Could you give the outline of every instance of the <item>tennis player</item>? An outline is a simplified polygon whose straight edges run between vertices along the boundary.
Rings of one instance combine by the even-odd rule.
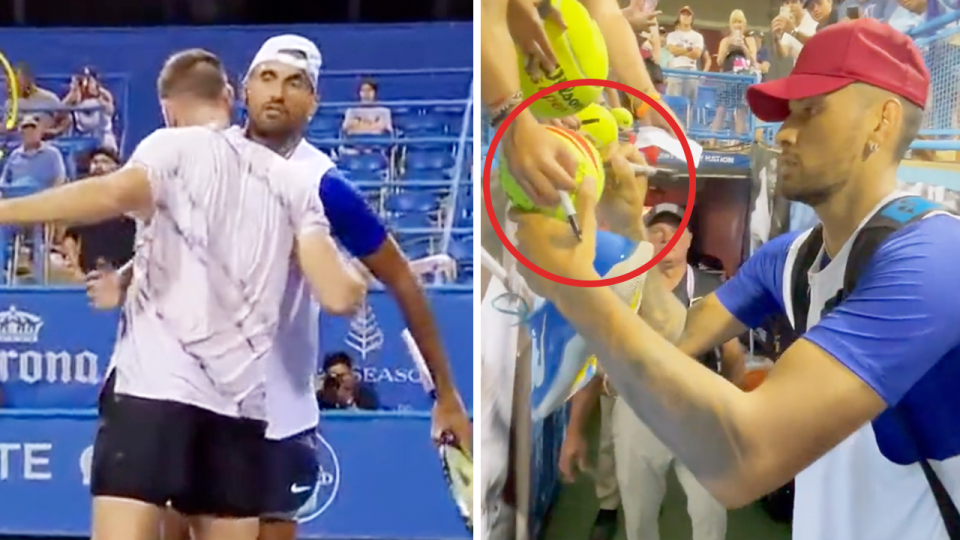
[[[109,379],[101,397],[101,422],[95,444],[91,488],[94,496],[92,537],[99,540],[154,540],[162,509],[168,503],[194,519],[198,538],[255,539],[259,532],[265,408],[263,381],[264,362],[273,346],[292,251],[322,305],[346,313],[364,297],[366,285],[339,260],[312,178],[262,147],[222,131],[228,124],[232,99],[219,58],[203,50],[188,50],[170,57],[160,73],[158,87],[165,120],[173,127],[157,130],[139,144],[126,166],[115,173],[51,189],[29,197],[0,201],[0,223],[94,222],[128,213],[138,217],[146,240],[134,259],[135,293],[128,296]]]
[[[838,299],[853,246],[869,217],[902,195],[895,191],[897,166],[919,129],[931,82],[920,51],[909,38],[877,20],[863,19],[838,23],[817,33],[805,45],[791,76],[751,87],[746,95],[752,110],[761,120],[785,122],[776,138],[783,152],[778,164],[779,187],[786,198],[813,206],[823,225],[823,245],[809,271],[793,272],[799,250],[811,233],[782,235],[761,247],[729,282],[691,308],[679,336],[676,346],[621,305],[607,288],[569,288],[528,274],[528,284],[555,303],[573,325],[599,349],[601,359],[621,397],[720,501],[730,507],[743,506],[797,476],[792,538],[799,540],[831,538],[850,540],[951,539],[956,537],[956,502],[960,496],[960,400],[960,332],[954,323],[960,316],[960,282],[955,275],[960,263],[960,219],[937,211],[898,230],[881,242],[859,273],[856,289]],[[793,301],[807,293],[810,305],[801,337],[785,351],[762,385],[749,394],[709,372],[693,358],[775,315],[788,315],[795,324]],[[570,235],[564,224],[534,215],[519,215],[519,248],[537,265],[557,274],[597,280],[591,266],[596,211],[587,188],[579,199],[586,234],[582,246],[555,240]],[[793,287],[806,274],[810,289]]]

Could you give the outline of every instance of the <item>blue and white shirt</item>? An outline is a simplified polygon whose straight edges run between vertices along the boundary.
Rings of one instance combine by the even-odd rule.
[[[868,267],[862,272],[855,290],[830,312],[821,318],[822,307],[840,291],[853,236],[831,261],[821,252],[810,273],[811,299],[808,328],[803,335],[857,375],[884,399],[890,408],[827,453],[797,476],[792,539],[799,540],[948,540],[933,494],[918,463],[920,458],[928,459],[956,503],[960,503],[960,320],[960,220],[951,215],[934,214],[891,235],[875,252]],[[719,300],[742,324],[755,329],[773,314],[793,315],[788,292],[793,260],[808,232],[783,234],[762,246],[716,294]],[[892,411],[903,413],[919,443],[921,457]]]

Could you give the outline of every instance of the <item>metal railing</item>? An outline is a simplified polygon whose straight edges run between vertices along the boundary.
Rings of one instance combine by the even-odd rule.
[[[688,136],[698,140],[708,140],[749,142],[753,140],[756,120],[750,113],[745,102],[745,94],[748,86],[759,81],[759,74],[714,73],[689,70],[663,69],[667,89],[663,98],[686,127]]]

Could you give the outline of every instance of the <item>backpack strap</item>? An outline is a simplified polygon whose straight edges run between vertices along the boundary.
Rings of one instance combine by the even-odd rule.
[[[791,272],[791,294],[793,317],[793,327],[798,337],[807,330],[808,315],[811,299],[811,293],[809,279],[809,273],[817,258],[823,245],[823,233],[821,224],[817,224],[799,247]]]
[[[857,236],[852,247],[845,272],[844,285],[836,299],[835,305],[853,292],[860,274],[867,266],[878,248],[889,235],[936,212],[946,210],[942,205],[916,196],[897,199],[889,203],[870,219]],[[924,459],[919,440],[911,428],[908,417],[902,407],[893,407],[893,413],[912,447],[921,468],[933,494],[950,540],[960,540],[960,512],[941,480],[933,469],[929,460]]]

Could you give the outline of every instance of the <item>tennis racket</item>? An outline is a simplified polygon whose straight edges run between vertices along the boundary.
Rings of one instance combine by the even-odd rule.
[[[453,434],[449,432],[443,432],[437,442],[440,462],[449,491],[457,506],[461,516],[468,530],[473,533],[473,464],[472,457],[461,448]],[[404,342],[420,373],[422,384],[432,400],[436,400],[436,391],[425,360],[409,331],[405,329],[401,335]]]
[[[0,51],[0,95],[6,103],[6,110],[2,111],[3,119],[3,125],[0,129],[0,161],[4,158],[7,153],[15,144],[15,139],[19,110],[19,93],[16,72],[6,57]]]

